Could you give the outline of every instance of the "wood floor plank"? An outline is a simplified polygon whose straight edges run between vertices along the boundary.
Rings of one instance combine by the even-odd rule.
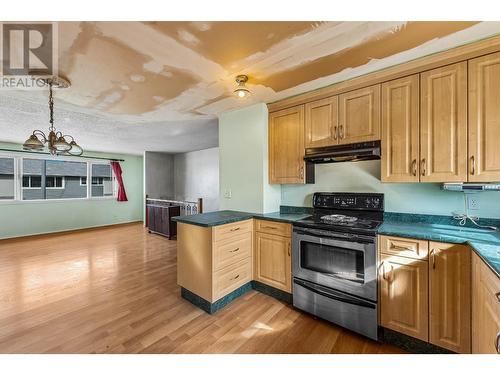
[[[0,353],[403,353],[400,349],[372,341],[299,311],[287,304],[255,291],[249,292],[213,315],[207,314],[180,297],[180,289],[176,283],[176,242],[147,232],[140,223],[74,232],[0,241]]]

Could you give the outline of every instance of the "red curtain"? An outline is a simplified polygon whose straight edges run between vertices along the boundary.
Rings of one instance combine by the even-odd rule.
[[[113,161],[111,161],[111,165],[117,181],[118,185],[118,192],[117,201],[121,202],[124,201],[128,201],[123,181],[122,176],[122,170],[120,165],[119,162]]]

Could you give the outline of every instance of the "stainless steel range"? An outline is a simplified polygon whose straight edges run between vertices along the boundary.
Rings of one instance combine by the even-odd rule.
[[[377,336],[377,297],[376,232],[383,220],[384,200],[383,194],[355,193],[315,193],[313,197],[314,212],[312,216],[294,223],[293,234],[293,303],[295,307],[376,340]]]

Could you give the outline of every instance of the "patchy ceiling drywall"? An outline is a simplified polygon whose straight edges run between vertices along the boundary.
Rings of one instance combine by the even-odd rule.
[[[99,151],[139,153],[145,150],[155,151],[180,152],[217,146],[217,115],[225,111],[259,102],[270,102],[357,76],[499,33],[500,22],[59,22],[58,29],[60,75],[71,80],[72,88],[56,92],[56,125],[75,135],[84,148]],[[47,128],[46,91],[12,91],[2,90],[0,94],[0,127],[3,141],[23,142],[33,127]],[[236,74],[248,74],[248,86],[253,93],[249,99],[241,100],[233,96]]]

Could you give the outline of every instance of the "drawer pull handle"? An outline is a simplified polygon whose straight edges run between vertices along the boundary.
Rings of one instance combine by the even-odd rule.
[[[238,227],[230,229],[231,232],[233,232],[241,229],[239,228],[241,227]]]
[[[412,250],[406,247],[392,244],[391,245],[391,249],[396,250],[403,251],[405,251]]]
[[[269,226],[261,226],[262,229],[279,229],[277,227]]]
[[[495,348],[497,353],[500,354],[500,332],[498,332],[495,339]]]
[[[333,132],[333,139],[336,140],[337,140],[338,136],[338,132],[337,128],[338,130],[337,126],[334,126],[333,129],[334,129]]]
[[[415,158],[412,162],[412,172],[413,176],[417,176],[417,161]]]
[[[471,175],[474,175],[475,173],[475,160],[474,156],[471,156]]]
[[[231,280],[235,280],[238,279],[240,275],[239,274],[237,275],[233,278],[229,279]]]
[[[496,299],[497,297],[498,302],[500,302],[500,292],[497,292],[495,295]]]
[[[239,246],[238,248],[234,249],[235,250],[230,250],[231,254],[232,253],[236,252],[240,250]]]
[[[436,256],[438,255],[439,251],[435,249],[432,249],[430,253],[431,258],[432,262],[432,268],[435,269],[436,267]]]
[[[387,276],[385,270],[385,262],[382,262],[381,266],[382,268],[382,275],[383,279],[387,281],[387,282],[391,282],[390,278],[388,277]],[[394,268],[391,264],[391,268],[390,273],[392,273],[394,269]]]
[[[424,176],[426,175],[426,160],[424,157],[421,161],[421,175]]]

